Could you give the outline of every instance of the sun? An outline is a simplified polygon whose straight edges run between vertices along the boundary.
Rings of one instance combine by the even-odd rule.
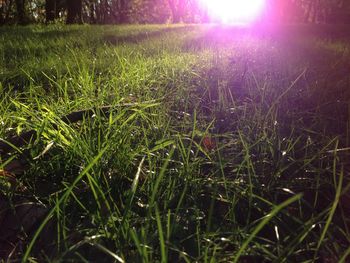
[[[207,11],[210,18],[214,21],[218,21],[224,23],[237,23],[248,24],[255,21],[258,17],[262,15],[265,5],[266,5],[265,0],[200,0],[201,3]]]

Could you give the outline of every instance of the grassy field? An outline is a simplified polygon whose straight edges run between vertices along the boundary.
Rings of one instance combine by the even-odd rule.
[[[325,26],[313,27],[299,26],[259,28],[254,29],[210,26],[52,26],[0,27],[0,137],[2,141],[0,168],[0,258],[33,262],[325,262],[347,262],[350,240],[349,154],[350,138],[350,37],[346,32],[347,28]],[[25,132],[31,136],[18,140]]]

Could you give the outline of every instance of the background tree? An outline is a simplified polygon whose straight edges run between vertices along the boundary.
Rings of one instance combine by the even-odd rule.
[[[76,23],[107,24],[135,23],[202,22],[210,22],[209,11],[201,4],[200,0],[0,0],[0,25],[13,23],[24,24],[30,22],[51,22],[57,19],[65,20],[67,24]],[[264,20],[269,23],[350,23],[350,0],[266,0],[267,6]]]
[[[131,1],[125,0],[119,0],[118,2],[119,6],[117,6],[119,13],[118,11],[119,17],[119,23],[126,23],[128,22],[128,18],[129,2]],[[116,3],[116,1],[113,2]]]
[[[69,24],[78,23],[82,23],[82,0],[68,0],[66,1],[67,9],[67,16],[66,23]]]
[[[17,17],[17,22],[22,25],[26,23],[25,12],[25,0],[17,0],[15,1],[16,5]]]
[[[54,21],[57,17],[56,18],[57,10],[57,1],[55,0],[46,0],[45,3],[45,4],[46,22],[50,22]]]
[[[169,7],[167,0],[134,0],[129,7],[128,14],[128,21],[132,23],[167,23],[171,20],[172,14]]]
[[[85,21],[90,21],[91,24],[95,24],[97,22],[96,19],[96,0],[87,0],[89,1],[85,1],[85,5],[86,11],[85,13],[88,17],[88,19],[83,20]]]
[[[1,25],[5,24],[9,22],[10,16],[13,6],[13,0],[3,0],[1,1],[0,2],[0,25]]]
[[[183,17],[185,10],[185,8],[186,0],[168,0],[168,1],[172,16],[172,22],[175,23],[179,23]]]

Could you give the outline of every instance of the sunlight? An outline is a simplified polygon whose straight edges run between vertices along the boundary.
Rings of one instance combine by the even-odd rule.
[[[209,17],[214,21],[225,23],[236,23],[245,24],[253,22],[260,16],[262,15],[265,5],[265,0],[200,0],[203,6],[207,9]]]

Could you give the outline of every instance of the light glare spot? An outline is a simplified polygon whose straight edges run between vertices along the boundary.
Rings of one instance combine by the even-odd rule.
[[[253,22],[263,13],[265,5],[265,0],[199,0],[207,11],[209,16],[215,21],[226,23],[248,24]]]

